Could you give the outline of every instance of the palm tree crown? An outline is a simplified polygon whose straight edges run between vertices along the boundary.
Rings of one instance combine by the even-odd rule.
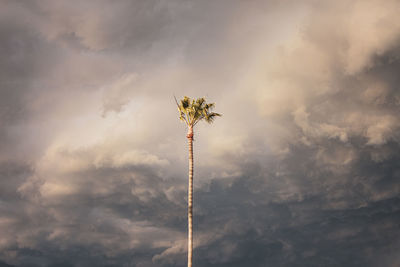
[[[175,99],[178,109],[180,116],[180,120],[185,122],[188,127],[192,128],[200,121],[204,119],[207,123],[212,123],[217,116],[221,116],[221,114],[210,111],[215,107],[215,103],[206,103],[205,98],[191,99],[186,96],[181,100],[179,105],[175,97]]]

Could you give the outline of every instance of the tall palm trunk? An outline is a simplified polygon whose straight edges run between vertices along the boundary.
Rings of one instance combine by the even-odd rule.
[[[193,167],[194,163],[193,156],[193,128],[189,126],[188,134],[187,134],[189,150],[189,171],[188,192],[188,263],[187,267],[192,267],[193,249],[193,233],[192,229],[193,225],[192,226],[193,220]]]
[[[180,120],[186,123],[188,130],[187,136],[188,140],[189,150],[189,172],[188,195],[188,263],[187,267],[192,267],[193,251],[193,167],[194,163],[193,156],[193,128],[199,121],[204,120],[209,123],[212,123],[215,118],[222,115],[221,114],[212,112],[211,111],[214,107],[214,103],[207,104],[204,98],[192,99],[186,96],[181,100],[179,104],[175,97],[175,99],[177,106]]]

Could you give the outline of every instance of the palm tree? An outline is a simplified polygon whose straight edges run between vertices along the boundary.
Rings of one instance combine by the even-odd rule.
[[[221,116],[221,114],[211,112],[215,105],[214,103],[207,104],[205,98],[191,99],[186,96],[180,101],[180,105],[175,97],[175,99],[178,109],[180,115],[179,119],[187,124],[188,130],[187,134],[189,149],[189,173],[188,196],[188,267],[192,267],[193,245],[193,235],[192,231],[193,215],[193,166],[194,162],[193,157],[193,138],[194,134],[193,129],[196,124],[200,121],[204,119],[208,123],[212,123],[217,116]]]

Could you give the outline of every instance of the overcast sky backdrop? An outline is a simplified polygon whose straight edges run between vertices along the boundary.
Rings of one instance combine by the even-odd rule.
[[[194,267],[333,266],[400,267],[400,2],[396,0],[325,1],[231,0],[206,1],[184,0],[110,1],[0,0],[0,266],[37,267],[107,266],[168,267],[186,267],[186,235],[187,146],[185,126],[179,120],[173,96],[205,97],[216,104],[215,111],[223,114],[213,125],[199,124],[195,130]]]

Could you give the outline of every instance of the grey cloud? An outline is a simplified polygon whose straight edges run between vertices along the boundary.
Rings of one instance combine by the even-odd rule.
[[[379,1],[300,2],[256,1],[187,2],[129,1],[42,2],[5,1],[0,27],[1,58],[0,167],[0,265],[31,266],[185,266],[186,251],[186,173],[187,155],[184,125],[179,124],[172,95],[204,96],[217,104],[217,111],[224,115],[211,127],[199,124],[195,133],[195,264],[201,266],[398,266],[399,174],[399,44],[400,24],[396,11],[399,3],[389,0],[384,7]]]

